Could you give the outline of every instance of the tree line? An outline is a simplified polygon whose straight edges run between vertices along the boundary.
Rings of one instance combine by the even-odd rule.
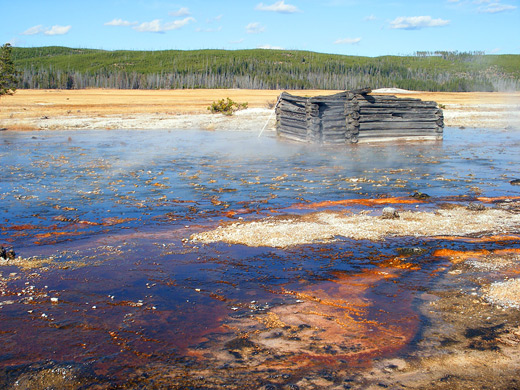
[[[142,52],[132,51],[109,52],[98,50],[59,48],[16,49],[13,55],[20,75],[16,88],[54,89],[113,88],[122,89],[238,88],[259,89],[354,89],[368,86],[372,88],[389,87],[429,91],[520,91],[520,56],[487,56],[480,52],[468,53],[440,52],[419,52],[415,56],[401,57],[388,56],[375,58],[334,55],[299,51],[257,50],[228,51],[218,50]]]

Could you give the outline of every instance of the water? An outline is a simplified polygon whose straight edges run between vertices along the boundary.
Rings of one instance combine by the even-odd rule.
[[[520,196],[520,188],[509,183],[518,176],[520,131],[446,128],[444,142],[362,144],[335,148],[284,142],[268,135],[258,139],[254,133],[162,130],[0,132],[0,179],[1,243],[14,248],[22,257],[54,258],[38,268],[1,267],[0,340],[0,365],[5,368],[48,361],[90,367],[82,383],[102,377],[104,383],[124,385],[130,376],[143,381],[142,370],[165,382],[168,371],[179,384],[186,370],[198,371],[218,366],[212,377],[240,378],[246,371],[262,372],[248,377],[266,379],[264,368],[299,376],[315,367],[346,364],[364,367],[376,358],[404,353],[412,348],[424,322],[417,308],[417,295],[434,282],[445,261],[431,261],[431,252],[445,243],[412,238],[390,239],[383,242],[363,242],[340,238],[334,244],[306,245],[287,249],[257,248],[219,244],[198,247],[187,240],[191,234],[242,218],[248,220],[292,212],[305,213],[298,205],[317,202],[380,197],[407,197],[418,191],[429,194],[433,200],[421,208],[432,208],[448,199],[469,202],[477,197]],[[421,253],[400,257],[399,247],[421,247]],[[267,354],[268,346],[278,351],[278,357]],[[319,320],[308,320],[319,308]],[[315,332],[319,325],[324,329],[319,338]]]

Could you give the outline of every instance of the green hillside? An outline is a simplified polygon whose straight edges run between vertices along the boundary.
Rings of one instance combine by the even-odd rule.
[[[167,51],[109,51],[60,47],[42,47],[38,48],[13,48],[13,58],[17,68],[22,73],[18,88],[84,88],[95,87],[133,89],[207,88],[299,89],[350,89],[368,86],[373,88],[390,87],[430,91],[475,91],[520,90],[520,55],[485,55],[478,53],[457,53],[449,52],[423,53],[413,56],[356,57],[302,51],[270,50],[261,49],[229,51],[225,50]]]

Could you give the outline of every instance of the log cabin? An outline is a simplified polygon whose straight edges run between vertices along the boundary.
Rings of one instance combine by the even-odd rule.
[[[329,144],[344,144],[371,141],[382,141],[394,139],[413,140],[442,140],[444,124],[443,112],[436,102],[410,98],[400,98],[389,95],[371,95],[371,89],[365,88],[356,90],[346,91],[332,95],[326,96],[307,97],[295,96],[285,92],[280,95],[276,109],[276,127],[278,136],[296,141]]]

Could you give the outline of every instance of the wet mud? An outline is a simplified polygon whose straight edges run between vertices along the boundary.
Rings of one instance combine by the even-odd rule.
[[[369,144],[337,149],[287,143],[245,132],[172,131],[2,132],[0,139],[0,211],[0,244],[6,249],[0,265],[0,387],[10,389],[173,389],[177,388],[284,389],[414,388],[418,389],[519,388],[520,303],[518,299],[520,264],[520,189],[510,181],[518,176],[520,132],[477,129],[462,132],[447,128],[444,142]],[[319,213],[349,218],[363,226],[374,221],[384,227],[380,235],[366,238],[335,232],[332,237],[289,245],[247,245],[220,241],[200,242],[192,238],[217,229],[236,229],[266,220],[286,223],[315,221]],[[489,223],[471,230],[436,227],[433,233],[425,227],[446,216],[459,216],[468,227],[485,217]],[[427,216],[413,235],[405,229],[409,217]]]

